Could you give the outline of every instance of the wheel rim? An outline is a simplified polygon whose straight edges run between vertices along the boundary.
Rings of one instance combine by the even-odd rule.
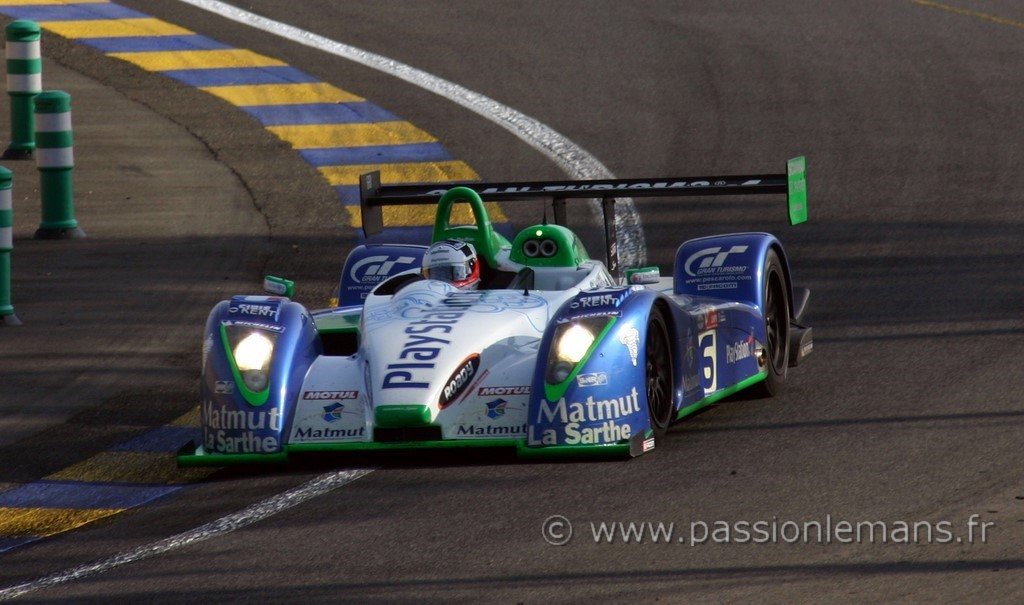
[[[765,321],[769,360],[773,370],[780,375],[784,369],[781,364],[785,363],[783,351],[785,326],[783,326],[785,311],[779,308],[779,301],[783,299],[780,282],[776,273],[772,273],[769,280],[769,286],[766,291],[765,314]]]
[[[646,390],[651,421],[659,429],[667,427],[670,419],[672,404],[671,392],[672,372],[670,361],[669,349],[664,327],[660,322],[652,322],[649,328],[646,341],[646,371],[647,379]]]

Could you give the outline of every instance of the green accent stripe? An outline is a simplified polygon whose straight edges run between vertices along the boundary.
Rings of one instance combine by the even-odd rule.
[[[13,210],[2,210],[0,213],[0,228],[9,228],[13,226]]]
[[[679,410],[677,414],[677,419],[680,419],[742,390],[761,382],[767,378],[767,371],[754,375],[730,387],[716,391],[703,399]]]
[[[375,425],[380,428],[409,428],[429,426],[432,419],[432,415],[429,407],[424,405],[384,405],[375,408]]]
[[[521,440],[509,439],[463,439],[461,440],[401,442],[360,442],[291,444],[287,446],[287,451],[302,452],[331,451],[363,451],[440,449],[515,447],[523,442]]]
[[[8,59],[6,62],[7,73],[13,75],[25,75],[42,73],[42,63],[41,59]]]
[[[63,131],[61,132],[36,132],[36,147],[41,148],[52,149],[73,147],[73,131]]]
[[[322,334],[327,333],[334,333],[357,332],[360,318],[360,314],[344,314],[346,315],[332,313],[332,314],[317,315],[313,317],[317,331]]]
[[[588,458],[611,457],[615,458],[630,457],[630,447],[628,443],[620,443],[584,446],[571,446],[567,445],[557,446],[529,447],[523,442],[519,442],[517,449],[517,457],[529,459],[548,458]]]

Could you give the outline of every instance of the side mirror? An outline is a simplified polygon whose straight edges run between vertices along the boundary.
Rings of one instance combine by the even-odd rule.
[[[660,268],[655,266],[632,269],[628,269],[625,273],[626,277],[626,282],[631,285],[637,285],[656,284],[661,280]]]
[[[295,292],[295,288],[294,281],[270,275],[264,277],[263,287],[264,291],[270,294],[292,298]]]

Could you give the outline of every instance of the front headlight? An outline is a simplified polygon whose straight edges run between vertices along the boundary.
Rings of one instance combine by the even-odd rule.
[[[269,370],[274,350],[277,334],[256,328],[235,325],[227,327],[227,334],[234,362],[246,388],[255,393],[265,390],[269,384]]]
[[[551,350],[548,360],[546,379],[549,384],[560,384],[568,379],[570,375],[576,367],[588,354],[599,336],[607,327],[613,318],[608,316],[584,318],[557,326],[551,342]]]
[[[596,335],[590,331],[587,327],[579,324],[571,324],[571,327],[564,331],[556,346],[556,355],[559,359],[575,364],[581,360],[589,349],[594,340]]]

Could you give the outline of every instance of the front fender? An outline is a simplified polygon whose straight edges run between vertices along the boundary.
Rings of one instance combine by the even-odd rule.
[[[546,330],[541,342],[531,390],[532,394],[528,414],[528,446],[589,446],[621,444],[644,438],[650,425],[645,386],[645,344],[648,319],[658,294],[638,286],[584,292],[563,304]],[[583,356],[562,381],[553,377],[553,366],[562,363],[558,353],[560,343],[569,331],[581,327],[592,332],[594,339]]]
[[[312,318],[303,306],[284,298],[260,296],[236,296],[215,306],[208,317],[205,332],[200,390],[204,452],[219,454],[268,454],[281,452],[290,428],[296,400],[305,374],[322,349]],[[241,333],[257,331],[275,340],[269,368],[269,378],[265,389],[255,392],[246,387],[237,368],[228,335],[233,329]]]

